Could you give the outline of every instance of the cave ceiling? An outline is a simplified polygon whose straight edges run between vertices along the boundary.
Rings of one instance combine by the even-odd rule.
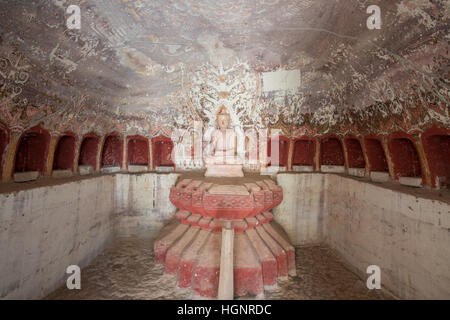
[[[413,83],[424,91],[434,93],[436,97],[448,104],[448,81],[449,1],[401,0],[304,0],[218,1],[196,0],[171,1],[167,0],[74,0],[4,1],[0,3],[0,42],[2,62],[2,95],[22,104],[46,103],[61,108],[68,103],[73,103],[74,97],[89,99],[93,108],[125,118],[138,117],[147,113],[167,113],[170,108],[180,108],[192,100],[192,87],[201,85],[200,71],[207,77],[209,68],[231,68],[237,64],[245,65],[245,71],[257,76],[262,73],[282,69],[301,71],[301,81],[297,93],[302,107],[314,112],[331,104],[338,111],[348,108],[364,109],[376,103],[406,96],[405,83]],[[368,5],[377,4],[382,9],[382,29],[370,31],[366,25]],[[67,7],[73,4],[81,7],[81,30],[68,30],[66,26]],[[17,72],[17,79],[11,83],[9,73],[12,68]]]

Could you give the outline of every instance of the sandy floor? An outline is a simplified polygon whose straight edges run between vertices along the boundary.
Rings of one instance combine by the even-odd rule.
[[[191,290],[177,288],[175,277],[163,275],[163,266],[154,264],[153,253],[153,242],[151,238],[119,238],[86,268],[82,270],[82,289],[70,291],[64,286],[49,295],[46,299],[192,299]],[[365,287],[365,283],[343,265],[333,251],[325,246],[316,246],[298,247],[296,251],[297,276],[279,283],[278,288],[265,294],[265,299],[390,299],[391,297],[381,291],[370,291]],[[248,299],[252,297],[244,297]]]

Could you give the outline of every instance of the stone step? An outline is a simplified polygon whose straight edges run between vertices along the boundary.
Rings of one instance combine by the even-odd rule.
[[[162,238],[155,241],[154,246],[155,262],[158,264],[163,264],[165,260],[167,250],[174,244],[176,240],[180,238],[187,230],[190,225],[180,224],[179,225]]]
[[[248,294],[258,296],[264,293],[262,270],[261,263],[253,249],[247,236],[243,234],[235,234],[234,241],[234,296],[244,296]]]
[[[262,226],[259,226],[255,228],[258,234],[262,239],[275,257],[277,261],[277,273],[279,278],[283,279],[287,279],[288,274],[287,261],[287,257],[286,253],[282,247],[270,236]]]
[[[274,240],[278,242],[285,251],[287,255],[288,273],[291,276],[296,276],[295,250],[295,248],[282,236],[276,231],[270,223],[266,224],[264,224],[263,227],[267,232]]]
[[[184,251],[180,260],[178,276],[178,286],[181,288],[188,288],[192,286],[195,268],[198,260],[199,253],[205,244],[208,240],[211,233],[211,230],[200,230],[194,240],[188,248]]]
[[[195,269],[193,280],[193,287],[194,293],[202,297],[207,297],[212,298],[217,297],[219,281],[220,267],[221,239],[222,235],[221,233],[212,233],[205,245],[200,251],[198,263]]]
[[[164,272],[167,274],[172,274],[172,275],[176,274],[179,268],[179,263],[181,255],[191,242],[196,236],[200,229],[200,228],[196,227],[192,227],[187,230],[177,242],[169,248],[166,254],[164,265]]]
[[[263,283],[265,288],[270,289],[276,287],[277,283],[277,262],[274,256],[270,250],[266,245],[257,232],[253,229],[250,229],[245,232],[257,254],[262,267]]]

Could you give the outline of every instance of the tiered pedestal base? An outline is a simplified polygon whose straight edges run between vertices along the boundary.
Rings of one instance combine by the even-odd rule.
[[[156,263],[163,264],[165,273],[177,276],[178,286],[182,288],[192,287],[194,293],[201,297],[210,298],[217,297],[219,281],[222,228],[225,226],[225,221],[211,218],[204,218],[199,215],[193,215],[186,211],[179,211],[176,215],[176,219],[161,233],[154,246]],[[234,296],[240,296],[253,295],[258,296],[263,295],[265,289],[276,287],[278,279],[285,279],[296,274],[294,247],[278,232],[276,227],[272,225],[273,215],[267,212],[255,217],[231,222],[235,231],[234,248]]]
[[[283,198],[282,189],[273,180],[258,176],[251,178],[216,179],[201,177],[180,178],[179,182],[171,188],[170,200],[179,210],[171,223],[164,228],[154,245],[156,263],[163,264],[165,273],[176,276],[180,288],[192,288],[195,295],[207,298],[215,298],[218,294],[222,239],[222,230],[228,222],[234,230],[233,267],[233,287],[235,296],[244,296],[248,295],[261,296],[265,290],[277,286],[277,280],[296,274],[294,248],[277,228],[270,210],[280,204]]]

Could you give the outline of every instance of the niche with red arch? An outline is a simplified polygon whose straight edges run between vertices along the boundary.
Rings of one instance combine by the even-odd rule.
[[[388,147],[391,155],[394,168],[395,178],[397,179],[401,177],[421,177],[422,173],[420,160],[415,146],[413,140],[408,134],[399,132],[391,135],[389,139]]]
[[[342,143],[339,138],[335,137],[326,137],[321,139],[321,152],[320,161],[321,165],[340,166],[345,166],[345,161]]]
[[[175,167],[172,157],[172,151],[174,147],[173,141],[169,138],[164,136],[160,136],[152,139],[152,147],[153,167],[154,170],[157,167]]]
[[[349,168],[365,168],[366,166],[364,155],[359,139],[358,139],[354,137],[347,137],[349,138],[345,138],[344,142],[346,146],[348,159]]]
[[[101,155],[101,168],[116,167],[122,167],[123,151],[123,141],[119,133],[111,133],[106,136],[104,142]]]
[[[389,170],[388,164],[386,158],[386,157],[381,141],[378,137],[370,135],[364,138],[368,160],[370,165],[370,172],[388,172]]]
[[[10,138],[9,130],[6,128],[2,126],[0,126],[0,181],[2,177],[3,167],[5,159],[5,151],[7,146],[9,142],[9,136]]]
[[[60,137],[58,140],[55,150],[53,162],[53,170],[69,170],[73,171],[75,155],[76,151],[76,139],[74,135],[70,133],[67,133]]]
[[[316,151],[316,147],[315,140],[311,138],[299,138],[295,140],[294,145],[292,164],[294,166],[311,166],[315,167],[314,160],[315,153]]]
[[[49,149],[50,135],[47,131],[39,127],[34,127],[23,134],[19,141],[15,157],[14,173],[37,171],[44,175],[46,170],[46,166]]]
[[[127,137],[127,165],[134,165],[149,166],[149,142],[147,138],[137,135],[135,136]]]
[[[84,137],[80,146],[79,158],[78,163],[79,166],[91,166],[94,171],[97,169],[97,160],[98,148],[100,140],[98,136],[94,134],[88,134],[84,136]]]
[[[288,167],[288,163],[289,151],[290,141],[288,138],[283,136],[279,136],[278,138],[268,138],[267,152],[268,162],[268,166],[271,166]],[[272,160],[272,141],[275,145],[278,141],[278,160],[274,152],[274,157]]]
[[[425,153],[428,161],[433,187],[450,186],[450,130],[436,127],[432,127],[423,133],[421,138]]]

